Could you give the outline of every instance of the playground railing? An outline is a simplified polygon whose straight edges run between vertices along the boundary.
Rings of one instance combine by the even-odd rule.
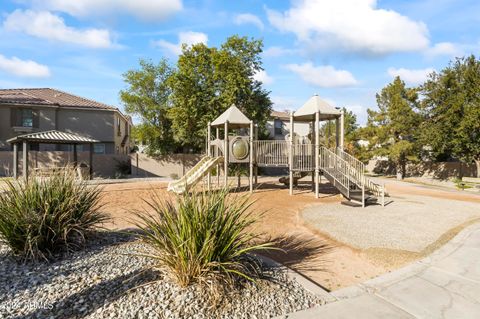
[[[292,169],[298,171],[313,171],[315,168],[315,156],[314,158],[315,150],[315,144],[294,144],[292,148],[293,150],[293,162]]]
[[[320,169],[321,169],[328,174],[339,184],[343,187],[346,194],[343,194],[349,198],[350,194],[351,179],[350,177],[351,169],[348,163],[336,154],[327,148],[322,146],[320,149]]]
[[[349,164],[352,168],[350,173],[352,177],[356,180],[360,187],[364,187],[372,192],[375,196],[383,198],[385,195],[385,187],[373,181],[365,176],[365,165],[360,161],[351,155],[339,148],[336,148],[335,153],[341,158]]]
[[[253,142],[253,149],[255,158],[257,165],[274,166],[288,166],[289,162],[289,141],[275,140],[258,140]]]

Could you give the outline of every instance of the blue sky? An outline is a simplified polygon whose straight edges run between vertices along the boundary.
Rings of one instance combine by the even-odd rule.
[[[180,42],[192,43],[203,42],[216,47],[232,34],[264,39],[264,72],[256,75],[271,93],[275,109],[297,109],[315,92],[336,106],[344,106],[356,113],[362,125],[366,119],[366,108],[376,108],[375,94],[396,75],[400,75],[410,86],[421,83],[431,71],[442,69],[452,58],[473,53],[478,56],[480,47],[480,2],[476,0],[456,0],[392,1],[359,0],[225,1],[201,0],[2,0],[0,6],[0,88],[35,87],[53,87],[123,108],[118,98],[118,91],[123,88],[122,73],[137,66],[139,57],[155,60],[165,57],[175,63]]]

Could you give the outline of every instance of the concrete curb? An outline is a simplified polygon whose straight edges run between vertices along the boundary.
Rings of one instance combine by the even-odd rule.
[[[430,255],[420,260],[399,269],[359,284],[341,289],[329,294],[338,301],[344,300],[342,305],[336,302],[330,303],[329,305],[317,307],[284,315],[276,318],[314,318],[321,315],[319,312],[322,308],[326,310],[334,306],[336,314],[345,307],[349,308],[352,304],[352,299],[357,301],[361,298],[370,298],[370,302],[375,301],[379,307],[382,305],[395,308],[397,307],[396,311],[404,312],[405,310],[391,302],[385,302],[378,292],[396,283],[417,275],[424,270],[432,266],[434,262],[442,260],[455,252],[464,245],[465,241],[476,232],[480,232],[480,223],[476,223],[465,228],[446,244],[435,251]],[[405,312],[401,317],[410,318],[412,314]]]
[[[379,290],[397,282],[416,275],[430,266],[433,262],[444,258],[451,254],[461,247],[465,240],[476,231],[480,231],[480,223],[476,223],[465,228],[446,244],[435,251],[430,255],[401,268],[356,285],[340,289],[331,293],[335,298],[340,299],[350,298],[358,296],[363,293],[374,293]]]

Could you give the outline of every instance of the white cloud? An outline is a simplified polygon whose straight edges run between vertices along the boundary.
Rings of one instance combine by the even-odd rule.
[[[254,80],[256,80],[263,83],[263,84],[268,85],[272,83],[273,83],[274,79],[270,75],[269,76],[265,70],[260,70],[253,76]]]
[[[97,29],[93,28],[85,29],[78,29],[67,26],[62,18],[47,11],[39,11],[39,12],[28,10],[24,11],[20,10],[16,10],[8,15],[3,24],[4,29],[8,31],[13,31],[22,32],[32,36],[49,40],[69,43],[94,48],[108,48],[113,46],[110,32],[105,29]]]
[[[132,15],[145,20],[162,20],[181,10],[183,6],[181,0],[31,0],[34,7],[45,10],[61,11],[76,17],[83,17],[99,15],[109,15],[117,13]]]
[[[417,85],[423,83],[427,78],[430,73],[434,72],[434,68],[417,69],[395,68],[389,68],[387,71],[390,76],[393,77],[400,76],[400,78],[408,84],[413,85]]]
[[[292,49],[288,49],[281,47],[276,46],[272,46],[264,50],[262,54],[266,57],[277,57],[292,54],[296,52],[296,50]]]
[[[351,73],[345,70],[338,70],[333,67],[328,65],[322,66],[315,66],[311,63],[306,63],[302,64],[289,64],[285,66],[289,70],[295,73],[301,77],[303,81],[314,86],[327,88],[352,86],[357,84],[357,81]]]
[[[265,29],[264,28],[264,25],[262,21],[256,16],[252,14],[246,13],[242,14],[238,14],[235,18],[234,23],[238,25],[247,24],[252,24],[254,25],[261,30]]]
[[[293,111],[295,110],[302,105],[305,101],[302,101],[296,98],[283,96],[278,96],[272,95],[271,99],[273,103],[273,108],[278,111],[286,111],[284,110]]]
[[[153,45],[158,47],[172,54],[176,55],[180,55],[182,51],[182,44],[189,46],[200,43],[207,44],[208,40],[208,35],[204,33],[189,31],[179,33],[178,37],[179,39],[178,43],[173,43],[163,40],[153,41]]]
[[[443,56],[447,56],[454,57],[463,55],[462,51],[458,46],[453,43],[449,42],[439,42],[441,43],[437,43],[432,47],[426,50],[426,55],[430,57]]]
[[[341,48],[346,51],[380,55],[395,52],[425,50],[429,46],[428,30],[424,23],[415,21],[392,10],[380,9],[376,7],[377,0],[337,0],[333,1],[317,0],[300,0],[292,2],[293,6],[284,13],[267,9],[268,19],[273,26],[282,31],[294,33],[300,41],[312,49],[331,47]]]
[[[16,76],[23,77],[41,78],[50,76],[50,72],[48,67],[31,60],[22,60],[16,57],[8,58],[0,54],[0,70],[5,72]]]

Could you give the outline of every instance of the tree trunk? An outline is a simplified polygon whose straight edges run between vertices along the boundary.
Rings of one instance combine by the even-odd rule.
[[[402,167],[401,163],[397,163],[396,168],[396,179],[398,180],[402,180],[403,178]]]
[[[241,186],[241,175],[237,175],[237,179],[238,177],[237,182],[237,188],[240,188]]]
[[[480,157],[479,159],[475,159],[474,161],[476,165],[476,174],[477,178],[480,178]]]

